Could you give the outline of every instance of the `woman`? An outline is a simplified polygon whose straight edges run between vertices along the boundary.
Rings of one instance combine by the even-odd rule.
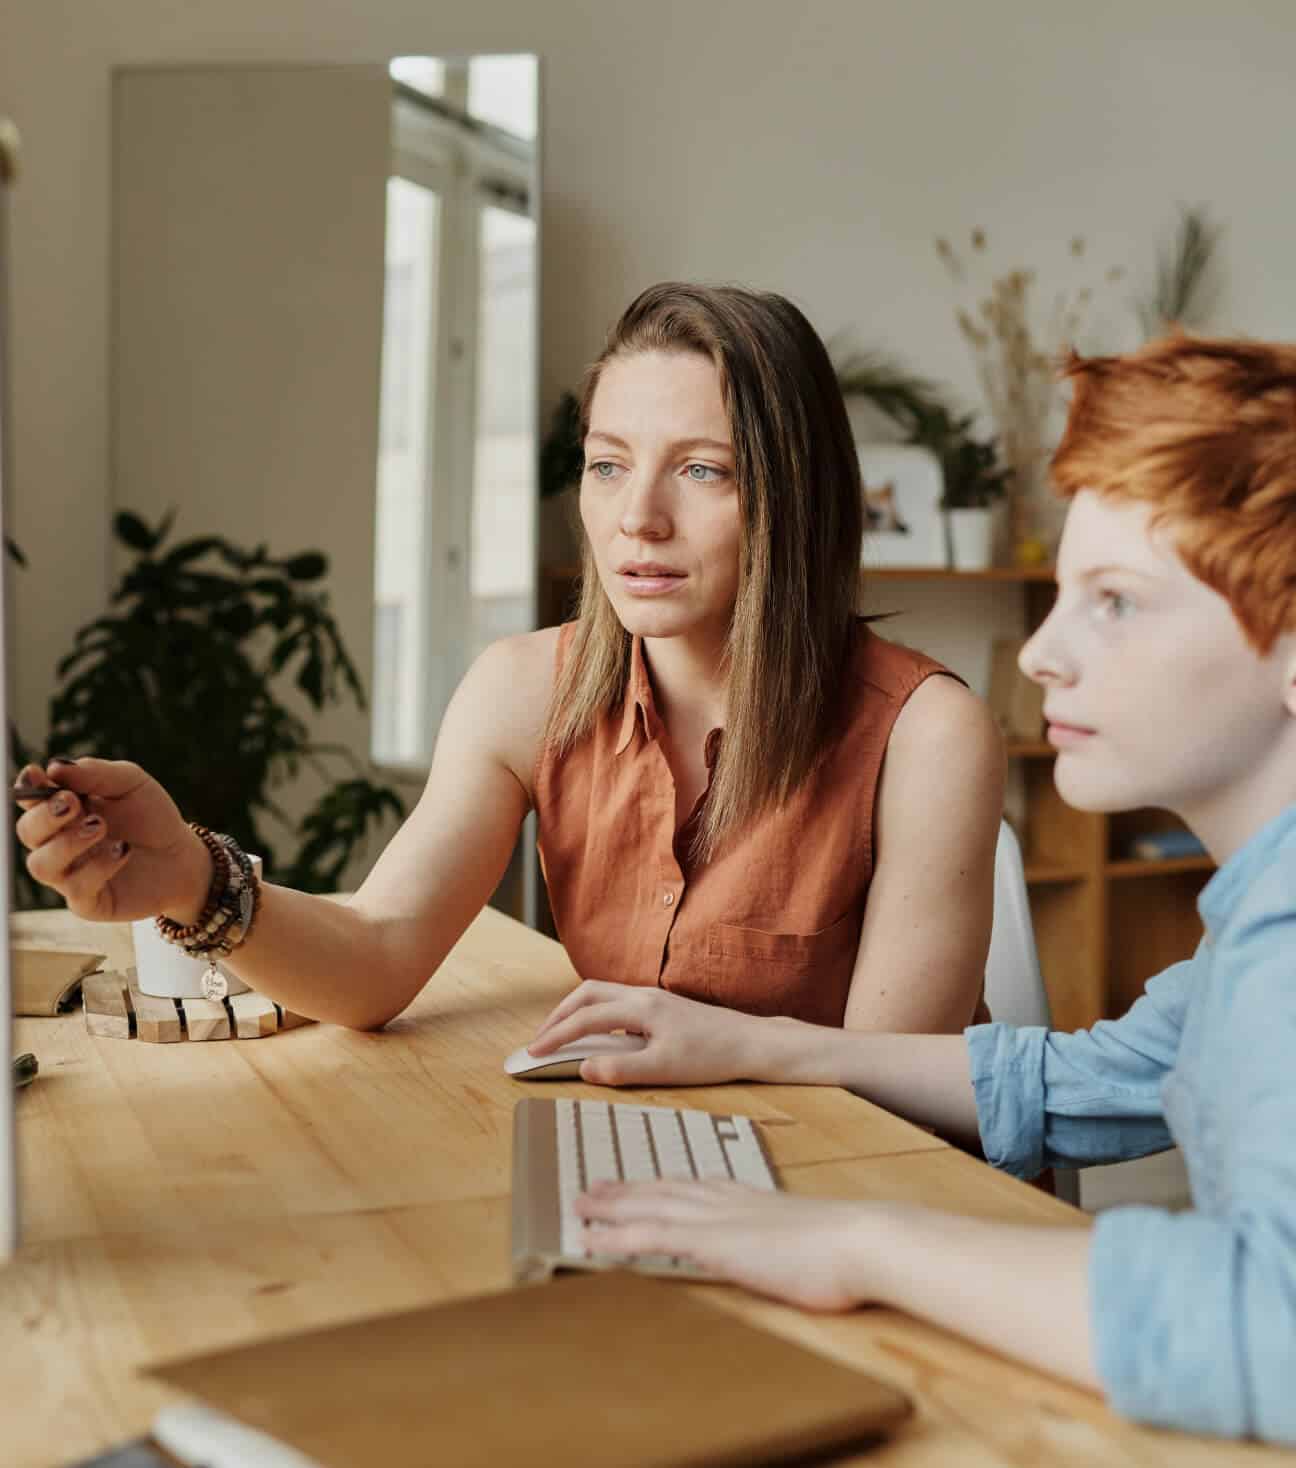
[[[228,898],[241,881],[234,855],[188,828],[161,786],[132,764],[86,759],[23,772],[66,788],[19,820],[33,875],[62,893],[79,916],[121,920],[162,913],[169,936],[208,953],[214,924],[241,979],[297,1012],[357,1027],[378,1027],[405,1008],[498,884],[528,808],[537,810],[541,856],[559,932],[581,976],[660,987],[753,1012],[870,1029],[959,1031],[977,1009],[991,916],[993,855],[1002,797],[1002,744],[984,706],[936,663],[881,639],[854,616],[861,533],[861,481],[844,406],[825,349],[801,313],[779,296],[664,284],[641,294],[617,324],[582,393],[586,461],[580,489],[586,578],[578,621],[492,644],[469,670],[446,712],[424,796],[353,898],[342,904],[264,884],[250,933]]]

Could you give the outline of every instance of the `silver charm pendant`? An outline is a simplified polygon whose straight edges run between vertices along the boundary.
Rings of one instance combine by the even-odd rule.
[[[212,962],[205,971],[202,978],[202,989],[205,997],[210,1000],[217,1001],[223,1000],[228,995],[228,984],[225,977]]]

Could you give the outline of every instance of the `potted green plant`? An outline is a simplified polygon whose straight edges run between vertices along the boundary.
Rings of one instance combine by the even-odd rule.
[[[997,523],[996,509],[1004,500],[1012,478],[1012,471],[1000,463],[995,440],[978,438],[973,432],[973,416],[953,420],[941,458],[945,488],[942,503],[946,523],[951,566],[958,570],[980,570],[993,565]]]
[[[346,699],[364,709],[364,691],[321,587],[328,561],[317,550],[276,557],[262,544],[248,551],[214,535],[166,546],[174,516],[153,527],[126,511],[115,517],[114,536],[137,555],[112,595],[111,610],[79,630],[73,649],[56,668],[59,685],[50,703],[48,751],[134,760],[160,780],[188,818],[229,833],[246,849],[262,855],[267,876],[279,883],[313,892],[335,890],[350,858],[384,818],[404,816],[404,803],[393,787],[377,782],[353,751],[313,740],[306,719],[284,700],[290,683],[315,713]],[[309,764],[329,786],[295,828],[277,802],[276,791]],[[284,853],[272,826],[296,840],[295,853]],[[16,755],[33,755],[16,740]]]
[[[940,462],[944,485],[942,505],[945,516],[951,565],[960,570],[981,569],[992,564],[996,507],[1005,497],[1012,482],[1011,470],[1000,462],[996,440],[976,435],[974,414],[956,414],[940,386],[914,374],[881,353],[854,353],[842,361],[836,370],[843,395],[864,398],[890,420],[907,442],[928,448]]]

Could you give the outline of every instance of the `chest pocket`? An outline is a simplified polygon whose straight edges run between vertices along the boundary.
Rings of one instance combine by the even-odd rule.
[[[709,1001],[753,1014],[790,1016],[810,1022],[838,1026],[842,1021],[861,930],[861,915],[851,911],[825,929],[809,934],[774,932],[727,924],[712,924],[708,935],[706,988]]]

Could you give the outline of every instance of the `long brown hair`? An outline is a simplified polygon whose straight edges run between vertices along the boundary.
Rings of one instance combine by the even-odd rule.
[[[1251,645],[1263,657],[1281,634],[1296,630],[1296,346],[1235,339],[1196,338],[1178,331],[1124,356],[1081,358],[1073,353],[1063,369],[1075,386],[1067,426],[1051,467],[1057,490],[1068,498],[1082,489],[1150,504],[1153,521],[1165,524],[1187,569],[1228,601]]]
[[[655,351],[701,354],[716,365],[733,445],[741,524],[739,584],[728,635],[726,726],[693,854],[708,858],[723,840],[768,807],[782,802],[802,783],[832,735],[857,594],[863,520],[860,470],[845,405],[826,348],[804,315],[784,297],[737,288],[666,283],[648,288],[630,305],[611,332],[604,350],[585,376],[581,396],[582,437],[588,431],[591,404],[604,366],[615,358]],[[591,732],[600,718],[621,706],[626,695],[632,641],[599,581],[590,545],[585,540],[579,615],[552,700],[545,737],[560,753]]]

